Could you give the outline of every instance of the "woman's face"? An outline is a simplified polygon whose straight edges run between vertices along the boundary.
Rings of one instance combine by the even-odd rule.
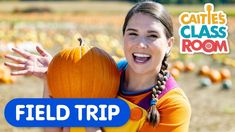
[[[154,18],[149,15],[146,15],[141,13],[137,13],[132,16],[129,21],[125,30],[124,39],[124,52],[129,65],[134,72],[142,74],[147,73],[155,73],[157,69],[161,68],[161,63],[163,58],[165,54],[171,47],[173,43],[173,38],[167,39],[164,30],[164,26],[158,21]]]

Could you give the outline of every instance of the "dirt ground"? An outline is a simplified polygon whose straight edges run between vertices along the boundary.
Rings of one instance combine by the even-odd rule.
[[[194,74],[184,74],[184,75],[178,82],[179,84],[186,93],[190,101],[192,109],[192,116],[190,126],[190,132],[235,132],[235,124],[234,126],[235,118],[235,90],[233,85],[233,89],[227,90],[222,90],[221,88],[221,84],[217,84],[212,86],[208,88],[200,88],[200,84],[198,82],[198,77]],[[233,84],[235,83],[233,78]],[[234,73],[233,71],[233,75],[234,77]]]

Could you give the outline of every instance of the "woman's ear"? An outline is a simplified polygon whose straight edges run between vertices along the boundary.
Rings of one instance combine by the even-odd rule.
[[[168,43],[166,51],[166,54],[169,54],[172,47],[173,47],[174,41],[174,37],[172,37],[168,39]]]

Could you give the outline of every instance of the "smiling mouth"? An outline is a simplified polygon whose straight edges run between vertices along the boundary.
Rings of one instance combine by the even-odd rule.
[[[151,59],[151,55],[142,53],[133,53],[132,55],[134,59],[135,62],[141,64],[143,64],[147,62]]]

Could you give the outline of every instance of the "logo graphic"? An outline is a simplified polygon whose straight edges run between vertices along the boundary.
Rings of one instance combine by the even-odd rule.
[[[191,12],[193,13],[185,12],[181,13],[179,17],[179,21],[181,25],[181,26],[179,30],[180,40],[180,53],[185,54],[203,53],[206,54],[222,54],[229,53],[229,48],[227,38],[228,34],[227,29],[228,31],[227,22],[227,18],[226,14],[222,11],[214,11],[214,5],[210,3],[208,3],[204,5],[204,12],[197,12],[199,13]]]

